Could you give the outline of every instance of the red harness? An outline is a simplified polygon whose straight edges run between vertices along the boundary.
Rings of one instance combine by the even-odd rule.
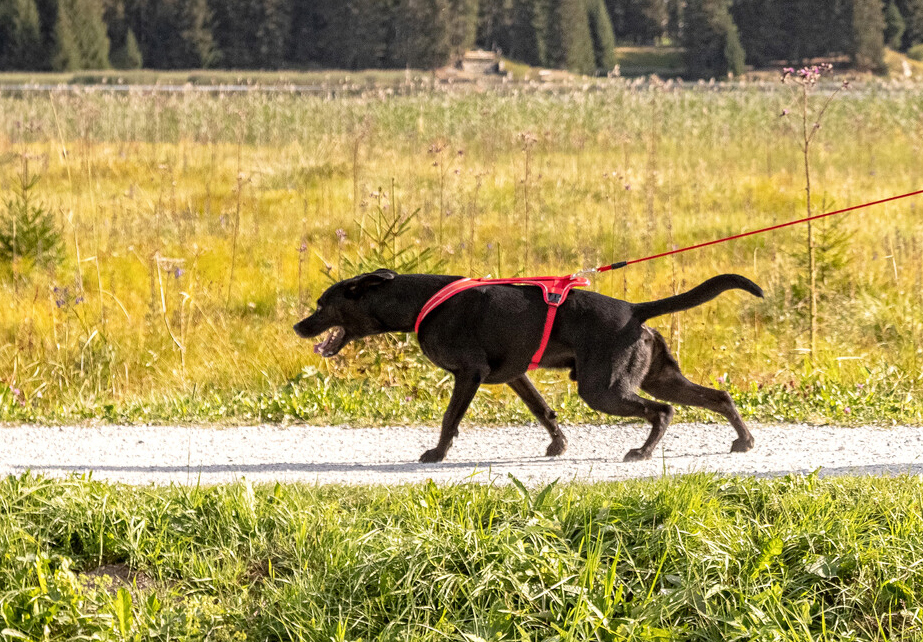
[[[537,368],[549,341],[557,309],[566,299],[568,294],[573,287],[587,287],[590,283],[587,278],[570,275],[561,277],[551,276],[498,279],[476,278],[464,278],[453,282],[441,289],[426,302],[416,320],[414,331],[418,333],[423,320],[430,312],[453,296],[465,290],[488,285],[531,285],[541,287],[548,307],[544,328],[540,344],[527,369],[532,370]]]

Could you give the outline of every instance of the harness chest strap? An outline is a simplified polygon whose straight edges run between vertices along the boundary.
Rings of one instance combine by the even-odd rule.
[[[540,344],[533,356],[527,370],[537,369],[549,341],[557,309],[566,299],[568,294],[573,287],[585,287],[589,285],[588,278],[571,276],[555,277],[545,276],[502,279],[482,279],[464,278],[451,283],[441,289],[426,302],[416,320],[414,331],[418,333],[423,319],[433,310],[456,294],[472,288],[490,285],[530,285],[540,287],[548,308]]]

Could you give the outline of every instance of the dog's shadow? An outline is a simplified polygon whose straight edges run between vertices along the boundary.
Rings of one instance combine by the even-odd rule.
[[[286,462],[259,464],[216,464],[196,466],[177,465],[173,466],[52,464],[43,466],[13,464],[9,467],[19,473],[55,474],[114,473],[176,475],[186,475],[193,478],[199,475],[237,475],[243,477],[249,474],[286,474],[304,476],[304,481],[310,482],[310,475],[357,473],[363,475],[362,483],[373,484],[377,482],[367,475],[434,474],[447,471],[470,470],[472,474],[503,471],[523,465],[552,473],[561,460],[547,457],[535,457],[522,459],[450,461],[432,464],[409,461],[389,463],[362,463],[346,462],[302,463]],[[884,465],[844,466],[817,469],[820,476],[861,475],[923,475],[923,463],[896,463]],[[804,469],[791,469],[764,471],[732,470],[712,472],[716,474],[730,476],[776,477],[794,474],[808,474],[815,471]],[[592,458],[570,461],[582,463],[618,463],[609,458]],[[639,471],[638,477],[651,477],[649,473]],[[164,482],[181,482],[183,479],[169,479]],[[636,464],[625,463],[626,467]],[[678,474],[674,471],[666,474]],[[344,479],[342,483],[351,483]]]
[[[284,473],[308,475],[312,474],[355,473],[407,474],[428,472],[436,474],[441,471],[465,469],[480,471],[492,469],[503,469],[522,466],[548,468],[563,465],[623,464],[630,467],[633,463],[621,462],[619,456],[615,454],[611,457],[600,456],[582,457],[552,457],[542,456],[488,459],[470,458],[432,463],[423,463],[416,461],[402,461],[369,463],[353,462],[279,462],[254,464],[146,465],[51,464],[39,465],[10,464],[11,468],[19,472],[54,472],[73,473],[98,472],[102,473],[195,474],[247,474]],[[724,450],[706,453],[687,453],[665,454],[649,461],[673,460],[692,456],[703,457],[728,455]]]
[[[11,464],[10,468],[18,472],[50,473],[54,472],[75,473],[95,472],[106,473],[193,474],[244,474],[286,473],[307,475],[337,473],[371,473],[394,474],[431,472],[435,474],[441,471],[464,469],[484,470],[521,465],[536,466],[553,466],[556,462],[554,458],[536,457],[504,460],[476,460],[448,461],[426,464],[414,461],[369,463],[347,462],[333,462],[311,463],[285,462],[253,464],[160,465],[134,465],[50,464],[37,466],[31,465]]]

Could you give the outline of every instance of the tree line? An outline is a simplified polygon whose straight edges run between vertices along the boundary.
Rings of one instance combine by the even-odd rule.
[[[740,73],[746,64],[763,65],[775,60],[794,62],[822,56],[848,56],[858,69],[881,69],[884,45],[904,50],[923,42],[923,0],[814,0],[0,0],[0,70],[68,70],[109,68],[367,68],[434,68],[448,63],[469,47],[499,50],[509,58],[537,66],[556,67],[589,74],[607,72],[615,66],[614,43],[654,44],[668,42],[684,45],[690,75],[705,77]]]

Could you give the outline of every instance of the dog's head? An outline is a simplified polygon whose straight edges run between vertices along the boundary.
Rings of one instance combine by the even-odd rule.
[[[350,341],[389,330],[374,313],[366,296],[368,292],[395,278],[396,273],[386,269],[379,269],[374,272],[364,274],[336,283],[329,288],[318,298],[315,312],[295,325],[294,330],[302,338],[312,338],[330,330],[326,337],[313,348],[324,357],[333,357]]]

